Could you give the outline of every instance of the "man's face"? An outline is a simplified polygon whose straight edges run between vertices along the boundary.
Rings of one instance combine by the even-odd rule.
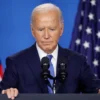
[[[31,25],[32,33],[35,38],[38,45],[44,52],[48,53],[52,53],[56,47],[58,43],[60,35],[61,36],[63,32],[63,22],[62,24],[59,16],[59,13],[56,11],[50,11],[48,12],[40,13],[36,13],[34,19],[34,23]]]

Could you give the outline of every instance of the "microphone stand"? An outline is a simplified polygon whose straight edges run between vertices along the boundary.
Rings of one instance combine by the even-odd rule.
[[[54,77],[50,75],[49,76],[48,78],[53,80],[53,85],[52,87],[49,81],[48,80],[48,85],[52,90],[55,95],[56,93],[56,77]]]
[[[51,76],[47,77],[53,80],[53,85],[52,87],[49,81],[48,80],[48,85],[52,90],[55,95],[57,92],[57,91],[61,85],[65,82],[67,76],[67,72],[65,70],[63,71],[61,70],[58,77],[54,77],[50,75]],[[56,82],[57,78],[60,82],[58,86],[57,88],[56,86]]]
[[[60,71],[57,77],[54,77],[50,75],[50,71],[48,69],[50,65],[49,64],[49,59],[47,57],[43,57],[45,58],[42,58],[41,64],[42,68],[43,69],[41,75],[42,73],[42,77],[46,83],[52,90],[55,95],[57,91],[58,90],[62,83],[64,83],[67,76],[66,67],[66,63],[62,61],[61,62],[59,65]],[[60,83],[58,87],[56,87],[56,82],[57,78],[60,82]],[[53,86],[51,85],[48,79],[49,78],[53,80]]]
[[[54,78],[53,81],[53,93],[56,94],[56,78]]]

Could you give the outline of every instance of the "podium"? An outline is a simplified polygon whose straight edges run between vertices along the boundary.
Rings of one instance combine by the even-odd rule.
[[[14,99],[16,100],[100,100],[100,94],[19,94],[17,98]],[[9,100],[6,95],[2,95],[1,93],[0,98],[0,100]]]

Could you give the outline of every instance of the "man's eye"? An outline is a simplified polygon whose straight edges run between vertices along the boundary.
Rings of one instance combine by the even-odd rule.
[[[43,29],[38,29],[39,31],[43,31]]]
[[[49,29],[52,31],[56,30],[52,28],[53,29]]]

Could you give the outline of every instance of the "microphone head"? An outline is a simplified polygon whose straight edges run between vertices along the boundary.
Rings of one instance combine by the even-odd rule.
[[[50,64],[49,63],[49,58],[47,57],[43,57],[41,61],[42,72],[41,73],[42,78],[46,81],[48,81],[48,77],[50,76],[50,71],[48,69]]]
[[[66,58],[62,57],[61,57],[59,61],[59,67],[61,70],[65,70],[66,68],[66,64],[67,66],[66,62]]]
[[[43,57],[41,61],[41,63],[49,63],[49,58],[47,57]]]
[[[41,66],[43,70],[48,70],[49,66],[49,58],[47,57],[43,57],[41,61]]]
[[[65,63],[66,65],[66,60],[68,60],[64,57],[60,57],[59,62],[60,63]]]
[[[62,57],[60,57],[59,64],[59,72],[58,77],[60,82],[63,83],[64,83],[65,79],[66,81],[67,74],[66,69],[67,65],[66,62],[66,58]]]

